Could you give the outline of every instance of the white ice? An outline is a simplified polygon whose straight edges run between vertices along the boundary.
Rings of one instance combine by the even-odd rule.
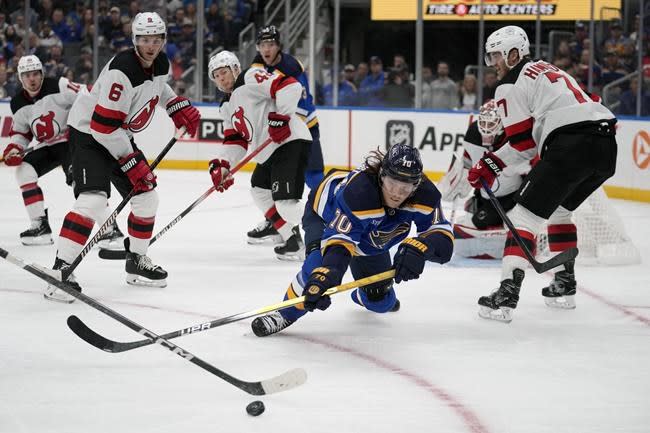
[[[556,311],[545,306],[539,291],[550,278],[528,270],[521,299],[511,325],[483,320],[477,316],[477,298],[492,291],[499,282],[499,266],[457,267],[428,264],[421,279],[397,287],[402,308],[400,312],[377,316],[352,303],[347,292],[336,296],[329,311],[314,313],[277,336],[260,340],[251,333],[248,320],[173,340],[177,344],[232,375],[250,381],[268,378],[298,366],[308,370],[308,383],[291,391],[262,397],[267,411],[257,419],[246,415],[245,406],[256,399],[157,345],[119,354],[104,353],[76,337],[66,326],[66,318],[73,313],[106,337],[122,341],[138,340],[141,336],[79,301],[68,306],[43,300],[43,282],[11,264],[0,260],[0,433],[206,432],[353,432],[636,433],[650,432],[650,300],[648,264],[650,260],[650,204],[614,201],[642,253],[644,264],[624,267],[578,267],[579,290],[576,311]],[[86,294],[159,334],[278,302],[300,264],[277,261],[270,247],[252,247],[245,244],[245,232],[262,219],[248,193],[248,173],[236,174],[236,185],[224,194],[215,193],[161,238],[150,250],[150,257],[169,272],[167,289],[137,288],[126,285],[122,262],[101,261],[92,251],[75,272]],[[29,261],[51,267],[56,247],[22,247],[17,235],[29,225],[11,169],[0,167],[0,246]],[[156,228],[161,228],[210,187],[207,172],[160,171],[158,183],[161,200]],[[63,217],[74,201],[58,169],[41,179],[53,231],[58,234]],[[125,232],[126,211],[118,219]]]

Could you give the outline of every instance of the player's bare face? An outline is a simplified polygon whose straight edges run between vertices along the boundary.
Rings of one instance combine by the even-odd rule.
[[[23,88],[30,94],[35,94],[40,90],[43,80],[43,75],[42,71],[30,71],[24,73],[21,75]]]
[[[274,41],[262,41],[257,45],[257,49],[264,60],[264,64],[273,66],[278,63],[280,59],[278,55],[280,51],[280,46]]]
[[[492,52],[486,54],[486,63],[490,66],[494,67],[497,73],[497,78],[500,80],[506,75],[509,70],[507,66],[504,58],[501,52]]]
[[[150,66],[161,51],[165,41],[164,36],[160,35],[143,35],[136,38],[137,47],[136,47],[141,58],[145,64],[145,66]]]
[[[391,208],[398,208],[415,190],[417,186],[411,183],[403,182],[385,175],[382,181],[382,193],[384,204]]]
[[[233,89],[235,80],[234,76],[230,67],[223,67],[215,70],[213,74],[213,79],[218,88],[222,91],[226,93],[231,93]]]

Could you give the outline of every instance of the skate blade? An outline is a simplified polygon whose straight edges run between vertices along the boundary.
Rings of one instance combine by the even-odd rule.
[[[127,284],[137,286],[144,287],[148,287],[165,288],[167,285],[166,279],[154,280],[150,280],[138,275],[132,274],[127,274],[126,280]]]
[[[506,323],[510,323],[513,318],[513,309],[508,307],[502,307],[498,309],[494,310],[488,307],[481,306],[478,313],[481,318],[490,320],[494,320]]]
[[[293,253],[287,254],[277,254],[276,252],[276,256],[279,260],[283,261],[287,261],[300,262],[304,261],[304,251],[302,252]]]
[[[255,238],[247,237],[247,243],[250,245],[266,245],[264,244],[273,245],[279,245],[283,243],[283,241],[280,235],[274,235],[261,238]]]
[[[72,296],[53,286],[48,286],[48,287],[43,295],[46,300],[56,302],[70,304],[72,303],[77,299]]]
[[[570,296],[556,297],[544,297],[545,304],[549,307],[559,309],[575,309],[576,307],[575,299],[575,295],[568,295]]]
[[[51,245],[54,243],[52,238],[51,235],[42,235],[44,236],[40,236],[31,238],[21,238],[21,240],[22,244],[28,246]]]

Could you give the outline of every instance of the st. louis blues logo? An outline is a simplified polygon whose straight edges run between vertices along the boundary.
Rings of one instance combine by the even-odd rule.
[[[393,240],[401,235],[406,234],[410,231],[410,223],[401,223],[391,230],[389,231],[374,230],[370,232],[370,241],[372,245],[376,248],[381,250]]]

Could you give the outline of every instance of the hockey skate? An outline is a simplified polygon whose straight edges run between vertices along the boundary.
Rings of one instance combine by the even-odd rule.
[[[108,229],[98,240],[96,245],[100,250],[103,249],[115,251],[116,250],[124,250],[124,235],[121,231],[116,221],[115,220],[111,226]]]
[[[575,301],[576,287],[576,283],[574,270],[575,260],[564,263],[565,270],[555,273],[554,278],[551,282],[548,287],[543,287],[542,292],[546,305],[553,308],[568,309],[576,309]]]
[[[300,233],[299,226],[295,226],[292,230],[293,234],[281,245],[275,247],[274,250],[278,259],[288,261],[303,261],[305,257],[305,247]]]
[[[150,287],[158,287],[163,288],[167,285],[166,281],[167,273],[163,268],[157,265],[154,265],[149,257],[145,255],[141,255],[129,251],[126,254],[126,258],[125,269],[127,273],[126,282],[131,285],[134,285]]]
[[[258,245],[268,243],[272,243],[277,245],[282,243],[282,237],[272,225],[271,221],[266,219],[260,223],[252,230],[247,232],[247,243],[253,245]]]
[[[252,330],[256,336],[263,337],[271,335],[281,331],[295,322],[286,319],[277,311],[276,311],[269,314],[255,318],[251,324]]]
[[[53,244],[52,233],[48,220],[48,210],[45,208],[45,216],[38,217],[37,219],[33,220],[30,228],[19,235],[22,243],[29,246],[38,245],[49,245]]]
[[[500,287],[488,296],[479,297],[478,304],[480,305],[479,316],[483,318],[500,321],[507,323],[512,322],[512,314],[517,305],[522,282],[525,275],[524,271],[520,269],[513,269],[513,278],[501,281]]]
[[[45,299],[57,302],[68,303],[68,304],[74,302],[76,298],[53,285],[48,285],[44,294]],[[62,271],[68,269],[70,265],[61,259],[56,258],[52,269],[42,269],[47,273],[60,280],[62,280]],[[64,283],[68,287],[79,292],[83,291],[82,290],[72,273]]]

